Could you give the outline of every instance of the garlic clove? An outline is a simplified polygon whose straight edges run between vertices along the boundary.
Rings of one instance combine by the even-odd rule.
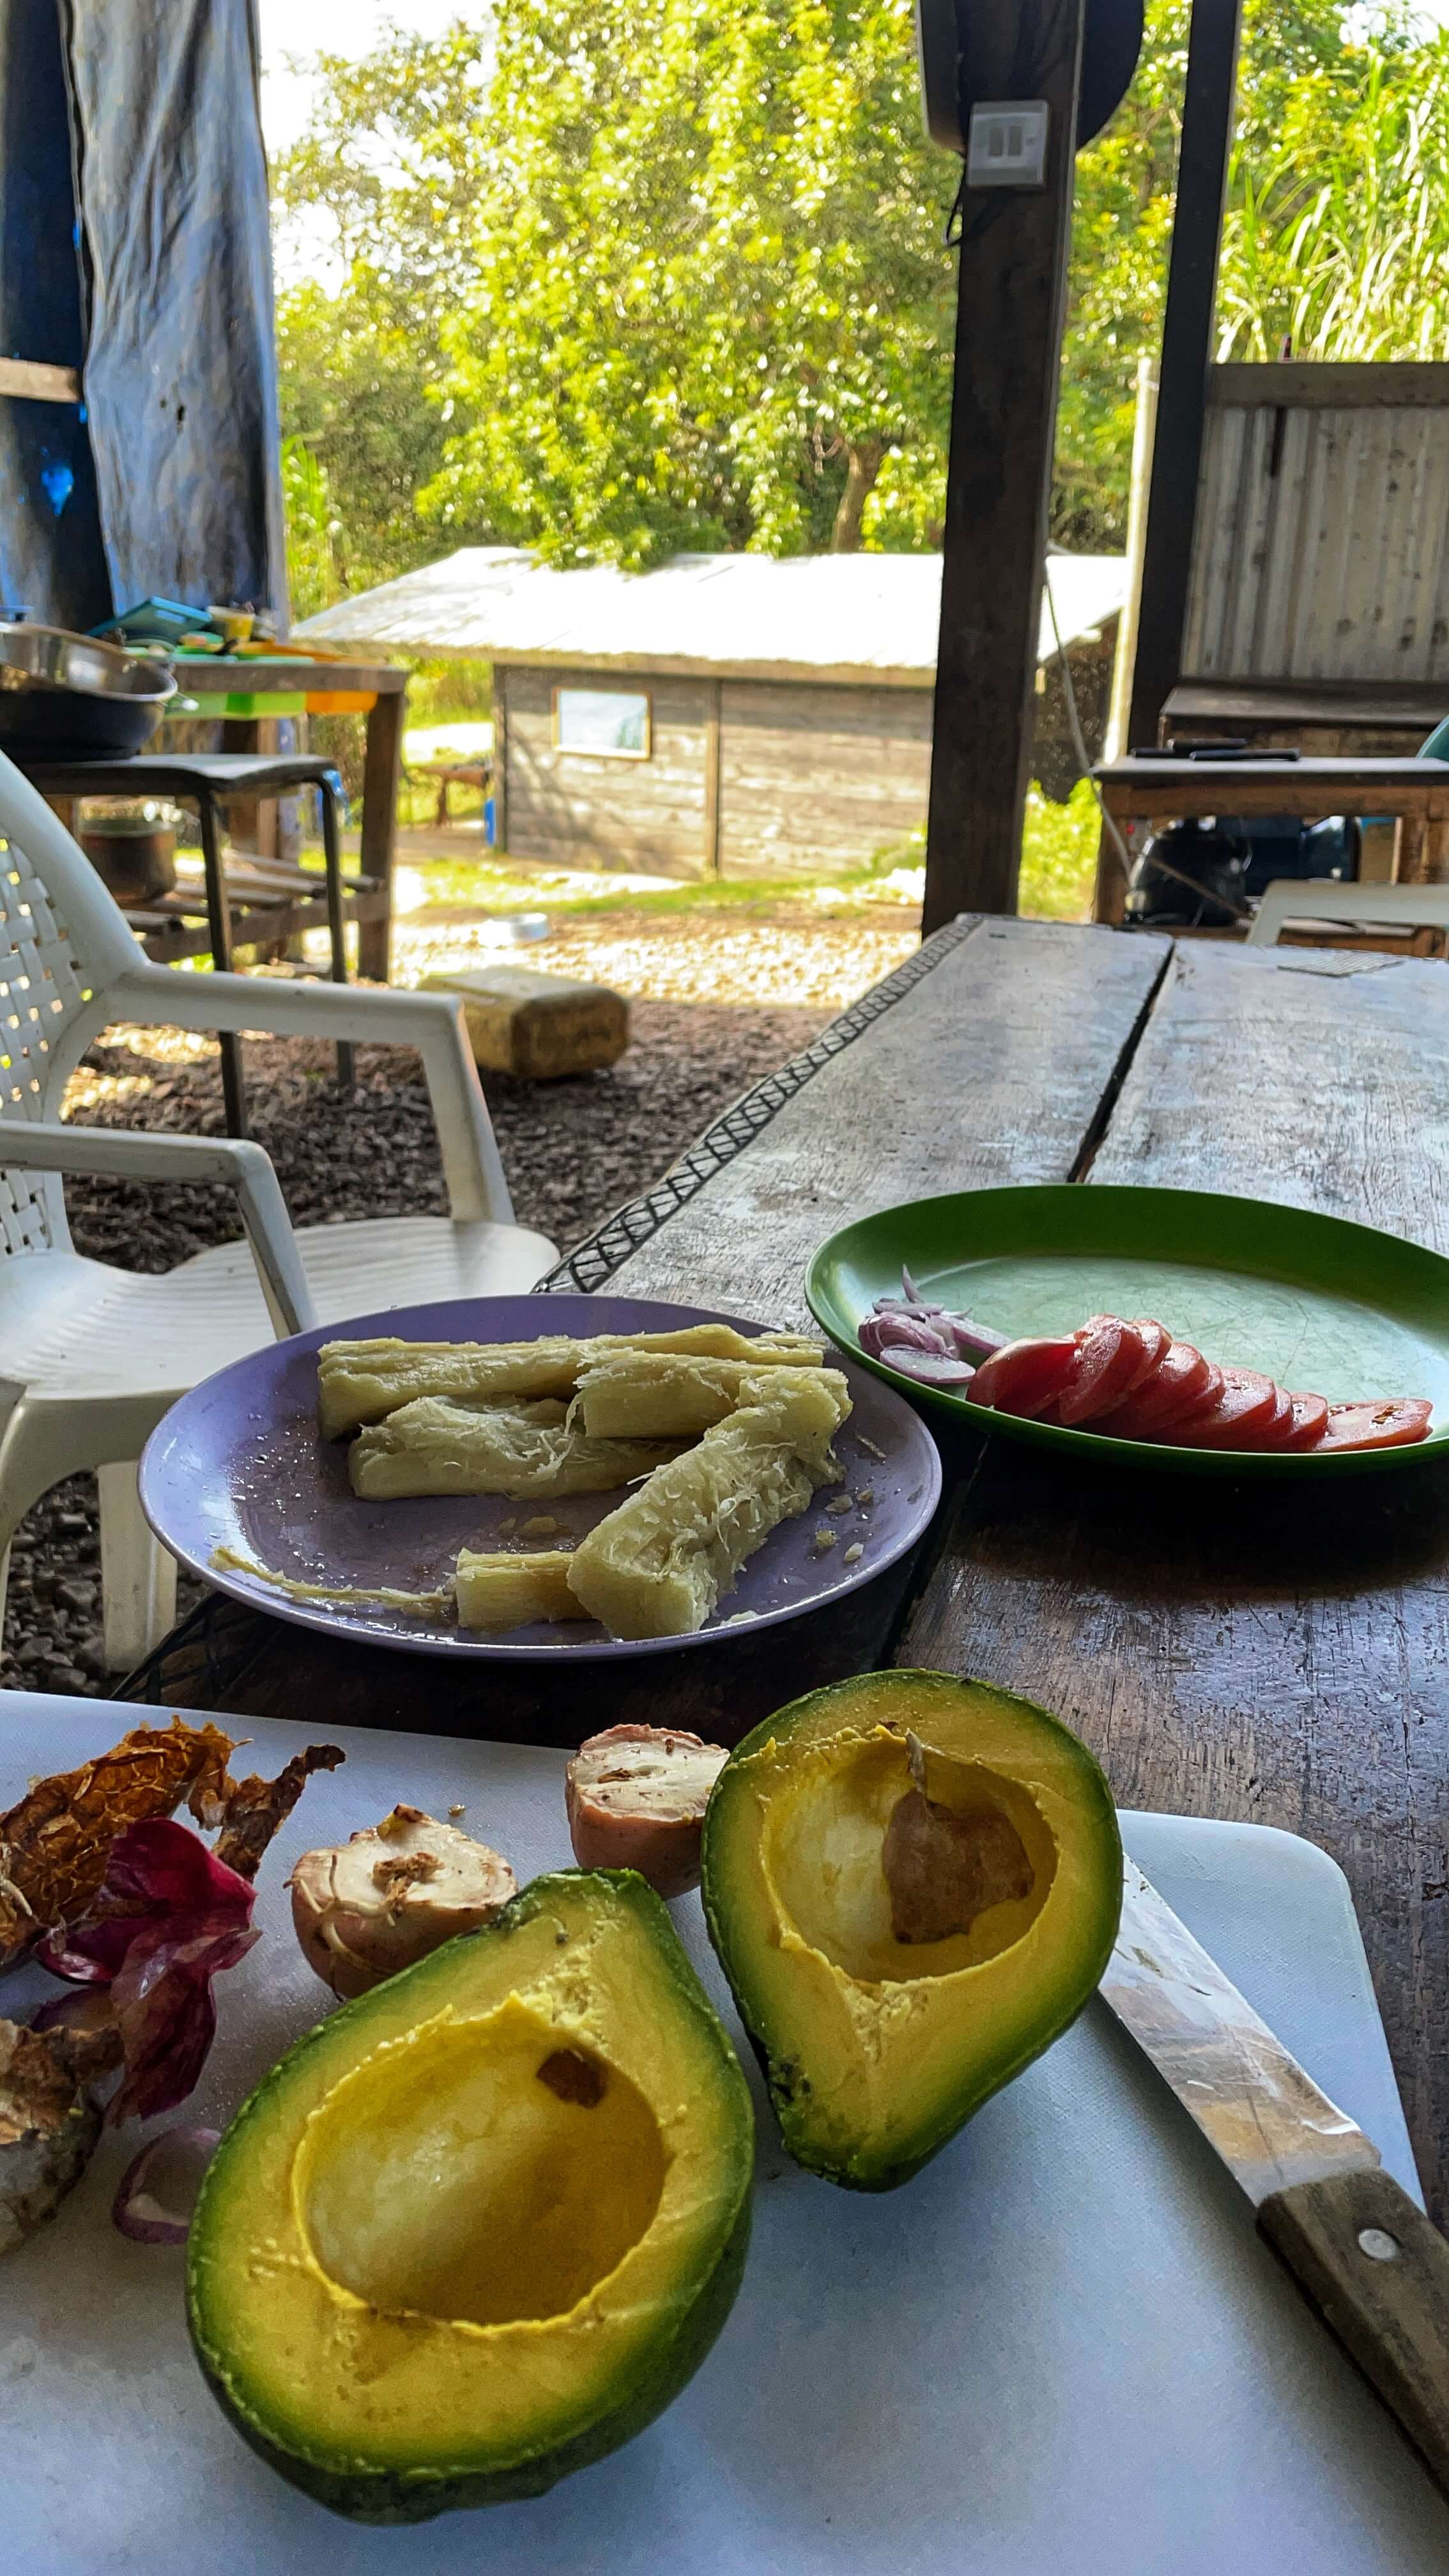
[[[375,1828],[355,1833],[345,1846],[308,1852],[297,1862],[290,1879],[294,1923],[304,1955],[323,1981],[344,2001],[368,1991],[458,1935],[491,1921],[518,1890],[510,1864],[490,1847],[411,1806],[399,1805]]]
[[[728,1757],[727,1751],[685,1731],[623,1724],[587,1740],[566,1768],[566,1798],[570,1833],[576,1860],[585,1869],[634,1868],[664,1897],[681,1895],[699,1884],[702,1825],[710,1792]]]

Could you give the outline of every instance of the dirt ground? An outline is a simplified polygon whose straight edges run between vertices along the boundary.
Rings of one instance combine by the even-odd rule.
[[[809,1043],[828,1019],[911,953],[920,933],[903,904],[840,903],[806,898],[738,910],[652,914],[645,910],[551,915],[548,939],[504,952],[521,962],[610,983],[634,999],[631,1049],[612,1071],[541,1085],[490,1077],[486,1088],[519,1218],[569,1249],[620,1203],[654,1181],[705,1126],[751,1085]],[[252,1129],[273,1157],[294,1222],[301,1226],[360,1216],[443,1210],[441,1179],[425,1089],[413,1057],[389,1049],[362,1049],[355,1092],[337,1091],[329,1051],[299,1042],[248,1040],[245,1052]],[[95,1480],[77,1476],[53,1490],[14,1540],[0,1686],[103,1694]],[[215,1045],[177,1032],[111,1030],[74,1076],[66,1108],[77,1123],[215,1134],[223,1128]],[[66,1194],[77,1249],[130,1270],[159,1272],[237,1231],[230,1194],[197,1187],[72,1180]],[[497,928],[473,909],[451,917],[437,909],[400,921],[394,942],[397,982],[499,957]]]

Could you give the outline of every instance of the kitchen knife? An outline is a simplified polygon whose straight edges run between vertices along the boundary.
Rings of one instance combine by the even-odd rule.
[[[1449,2244],[1381,2165],[1377,2147],[1313,2082],[1129,1859],[1120,1930],[1100,1992],[1167,2082],[1256,2207],[1258,2227],[1413,2441],[1442,2490],[1449,2495]]]

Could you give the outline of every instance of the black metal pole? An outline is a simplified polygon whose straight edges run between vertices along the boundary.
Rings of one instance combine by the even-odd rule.
[[[1170,263],[1160,366],[1156,432],[1148,505],[1142,588],[1128,736],[1130,745],[1153,743],[1166,699],[1181,676],[1193,535],[1202,453],[1208,369],[1213,345],[1217,272],[1234,112],[1242,0],[1193,0]]]

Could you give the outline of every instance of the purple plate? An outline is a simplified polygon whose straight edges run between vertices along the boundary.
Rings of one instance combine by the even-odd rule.
[[[600,1296],[551,1295],[450,1301],[362,1316],[264,1347],[203,1382],[175,1404],[148,1440],[140,1465],[140,1499],[151,1528],[175,1557],[208,1584],[247,1605],[315,1630],[433,1654],[533,1661],[659,1654],[715,1639],[744,1613],[753,1626],[779,1623],[837,1599],[893,1564],[925,1531],[941,1489],[940,1461],[930,1433],[905,1399],[848,1356],[830,1355],[848,1379],[854,1410],[834,1443],[847,1478],[838,1492],[869,1497],[835,1519],[837,1547],[817,1553],[813,1537],[824,1503],[775,1529],[706,1627],[693,1636],[618,1642],[592,1621],[559,1629],[540,1622],[496,1636],[465,1632],[374,1605],[298,1601],[243,1573],[212,1567],[213,1551],[225,1545],[296,1581],[431,1590],[450,1577],[459,1548],[508,1544],[499,1524],[545,1510],[576,1539],[616,1505],[616,1494],[566,1497],[546,1506],[493,1497],[363,1502],[348,1485],[345,1442],[324,1442],[317,1427],[315,1352],[325,1340],[393,1335],[408,1339],[506,1341],[556,1334],[655,1331],[720,1320],[751,1336],[768,1327],[708,1310]],[[858,1539],[864,1554],[847,1567],[844,1550]]]

